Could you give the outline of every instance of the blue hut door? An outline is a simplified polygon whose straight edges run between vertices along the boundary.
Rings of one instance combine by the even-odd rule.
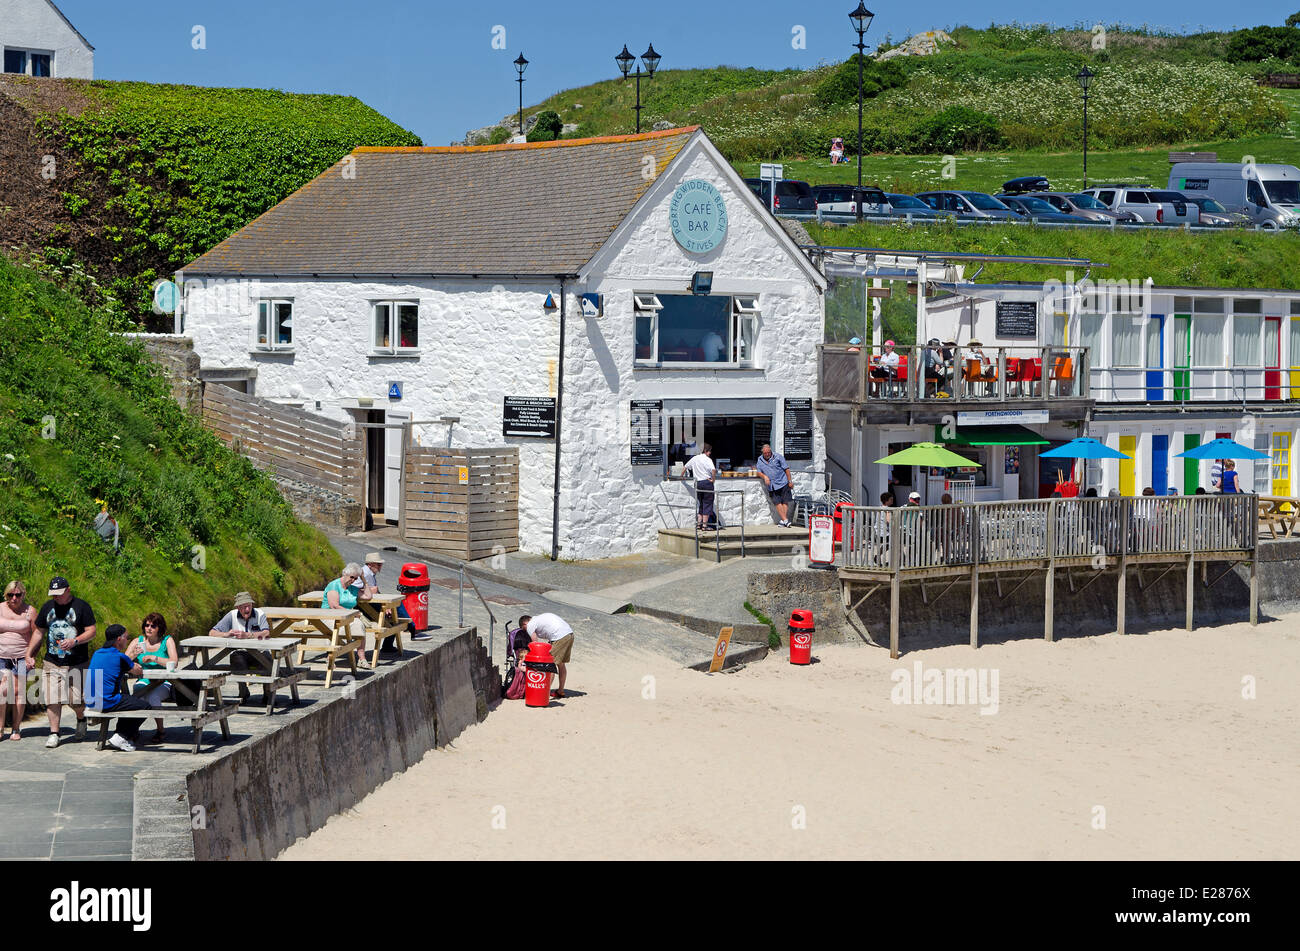
[[[1151,485],[1158,497],[1166,495],[1168,487],[1168,465],[1169,435],[1153,434],[1152,439],[1151,466]]]
[[[1152,315],[1148,318],[1146,328],[1146,379],[1147,393],[1146,397],[1148,401],[1161,401],[1165,400],[1164,357],[1164,315]]]

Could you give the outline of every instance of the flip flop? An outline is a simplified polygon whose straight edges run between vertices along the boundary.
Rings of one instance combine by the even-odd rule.
[[[564,691],[556,689],[551,691],[551,696],[558,699],[562,699],[566,696]]]

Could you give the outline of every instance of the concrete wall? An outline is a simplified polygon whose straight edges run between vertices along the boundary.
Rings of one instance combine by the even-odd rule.
[[[270,859],[296,840],[322,827],[331,816],[354,805],[382,783],[420,760],[429,750],[446,745],[470,725],[486,718],[488,705],[500,697],[500,673],[490,662],[476,631],[471,629],[395,669],[326,694],[316,691],[311,711],[272,732],[246,740],[226,755],[188,776],[188,802],[206,810],[206,828],[194,831],[194,857],[199,860]]]
[[[199,378],[200,358],[194,351],[193,342],[188,338],[177,336],[147,335],[126,335],[135,337],[144,347],[151,360],[161,367],[171,386],[173,398],[185,409],[200,414],[202,407],[202,385]]]
[[[23,49],[34,52],[52,54],[51,74],[53,78],[93,78],[94,66],[94,53],[74,29],[70,27],[49,0],[0,0],[0,48],[7,47]]]
[[[773,414],[773,445],[781,449],[784,398],[816,398],[816,347],[823,335],[823,307],[816,274],[781,229],[712,149],[695,141],[662,174],[579,282],[568,285],[560,540],[564,557],[597,558],[654,549],[658,528],[673,525],[657,503],[693,504],[684,486],[664,481],[663,469],[630,465],[630,400],[663,398],[666,412]],[[503,397],[556,395],[558,379],[559,317],[542,309],[547,294],[560,295],[557,282],[282,280],[223,282],[185,274],[185,327],[205,368],[256,366],[258,395],[343,419],[366,398],[374,408],[412,414],[418,421],[458,415],[452,441],[456,447],[520,447],[520,541],[523,551],[551,551],[554,441],[502,436]],[[760,307],[756,369],[634,369],[633,291],[684,294],[696,270],[713,270],[715,294],[757,293]],[[723,193],[730,226],[721,246],[705,256],[688,254],[671,237],[668,207],[676,185],[688,178],[707,178]],[[420,301],[420,351],[407,357],[372,355],[371,302],[386,299]],[[273,354],[252,350],[257,298],[293,299],[294,353]],[[604,317],[583,319],[578,303],[580,293],[604,294]],[[769,511],[756,484],[747,487],[747,516],[767,522]],[[792,467],[823,469],[824,439],[820,415],[815,413],[813,461]],[[445,426],[417,427],[415,437],[422,444],[446,445]],[[391,382],[403,383],[403,399],[388,399]],[[806,491],[812,478],[799,476],[795,491]]]

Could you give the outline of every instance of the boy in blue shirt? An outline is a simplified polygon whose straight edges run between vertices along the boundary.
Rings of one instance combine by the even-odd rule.
[[[86,708],[96,713],[152,709],[141,697],[132,696],[127,689],[126,675],[141,677],[144,671],[124,654],[130,640],[126,628],[118,623],[107,627],[105,644],[92,657],[88,668],[85,689]],[[144,720],[140,718],[118,718],[117,729],[107,742],[116,749],[128,752],[135,751],[134,740]]]

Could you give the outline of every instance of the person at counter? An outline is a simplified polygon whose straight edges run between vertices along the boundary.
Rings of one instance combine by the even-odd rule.
[[[789,527],[788,508],[792,500],[792,493],[788,465],[782,454],[774,453],[770,444],[766,443],[761,447],[761,454],[756,464],[758,472],[766,485],[770,502],[776,509],[778,516],[778,524],[782,527]]]
[[[697,525],[701,528],[712,528],[716,526],[716,517],[714,509],[715,478],[716,468],[711,458],[712,446],[704,442],[701,452],[691,458],[686,464],[685,473],[687,477],[695,480],[698,500]]]

